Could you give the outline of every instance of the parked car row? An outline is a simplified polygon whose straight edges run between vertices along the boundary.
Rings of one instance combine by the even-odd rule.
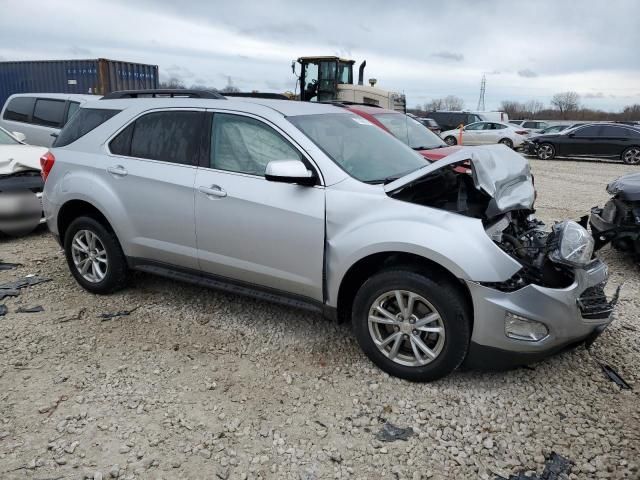
[[[640,165],[640,129],[624,124],[608,123],[597,123],[577,126],[565,129],[557,133],[537,135],[528,139],[523,148],[526,153],[533,154],[543,160],[550,160],[558,156],[594,157],[620,159],[625,163],[631,165]]]

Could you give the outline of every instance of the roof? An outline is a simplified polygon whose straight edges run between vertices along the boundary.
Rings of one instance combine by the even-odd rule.
[[[339,57],[333,56],[306,56],[304,57],[299,57],[297,61],[300,62],[303,60],[336,60],[344,62],[353,63],[355,63],[355,60],[347,59]]]
[[[222,108],[231,110],[236,109],[243,110],[247,108],[247,104],[255,105],[259,108],[266,108],[278,112],[284,116],[295,116],[328,113],[344,113],[344,109],[332,105],[310,102],[283,100],[277,100],[247,97],[234,97],[226,99],[207,99],[180,97],[169,98],[165,97],[146,98],[134,98],[97,100],[83,106],[85,107],[98,108],[125,109],[132,106],[148,106],[148,108]]]
[[[55,93],[37,92],[32,93],[22,93],[12,94],[10,98],[13,97],[32,97],[45,98],[67,100],[77,100],[85,102],[97,100],[102,97],[99,95],[84,94],[64,93]]]

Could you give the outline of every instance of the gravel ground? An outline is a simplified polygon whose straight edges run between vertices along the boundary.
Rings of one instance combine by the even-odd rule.
[[[592,348],[595,355],[615,368],[635,390],[623,390],[606,378],[594,360],[582,347],[531,367],[504,372],[461,371],[433,384],[410,384],[379,372],[360,352],[347,325],[334,325],[315,315],[140,274],[135,276],[132,288],[111,296],[94,296],[80,289],[69,275],[62,253],[51,237],[41,230],[23,239],[0,239],[0,259],[25,265],[15,270],[0,272],[2,283],[30,274],[48,275],[53,281],[22,290],[20,297],[5,299],[9,312],[0,319],[0,479],[124,478],[265,478],[313,480],[326,478],[389,479],[497,478],[521,471],[542,471],[545,456],[554,451],[576,462],[570,478],[640,478],[640,282],[638,265],[608,247],[601,253],[610,266],[612,286],[626,280],[614,322]],[[532,160],[538,194],[539,215],[545,222],[582,216],[593,205],[606,201],[605,183],[634,168],[615,164]],[[413,429],[416,434],[404,441],[382,443],[375,437],[385,421]],[[130,315],[102,321],[99,314],[134,309]],[[44,306],[41,313],[15,313],[18,307]]]

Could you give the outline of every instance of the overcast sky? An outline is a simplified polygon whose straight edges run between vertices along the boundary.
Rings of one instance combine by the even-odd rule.
[[[274,0],[270,1],[144,0],[133,1],[65,0],[0,0],[0,60],[95,58],[100,57],[159,65],[161,78],[177,77],[187,84],[203,84],[222,88],[230,81],[240,89],[281,92],[294,89],[295,79],[290,70],[291,60],[304,55],[340,55],[367,62],[365,78],[376,77],[380,88],[405,92],[410,107],[450,93],[464,98],[466,108],[476,109],[482,74],[487,73],[486,108],[497,108],[502,100],[538,100],[547,104],[554,92],[577,90],[585,106],[615,110],[640,101],[640,0],[435,1],[341,0]]]

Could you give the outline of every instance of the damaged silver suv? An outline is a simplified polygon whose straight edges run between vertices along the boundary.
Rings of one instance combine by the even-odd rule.
[[[580,225],[571,221],[558,222],[549,232],[533,217],[535,193],[527,161],[504,146],[466,148],[430,165],[419,154],[358,115],[330,105],[262,99],[229,99],[207,92],[181,91],[179,99],[169,92],[128,92],[120,92],[83,105],[42,160],[45,214],[50,229],[64,248],[69,268],[80,285],[94,293],[110,293],[125,286],[131,269],[318,311],[334,319],[351,321],[359,344],[376,366],[393,375],[414,381],[430,381],[449,374],[464,363],[476,367],[505,367],[528,363],[575,344],[592,340],[609,324],[613,303],[604,294],[608,268],[593,255],[593,237]]]

